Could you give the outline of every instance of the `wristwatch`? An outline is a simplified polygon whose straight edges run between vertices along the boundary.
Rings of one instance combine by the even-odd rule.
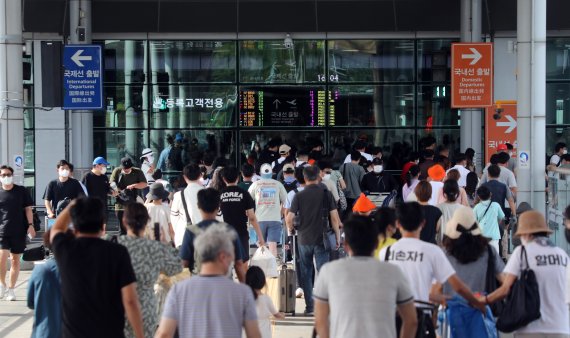
[[[29,226],[33,226],[33,223],[28,223]]]

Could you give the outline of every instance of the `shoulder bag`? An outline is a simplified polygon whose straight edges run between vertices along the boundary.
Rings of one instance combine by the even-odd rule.
[[[328,207],[329,203],[328,189],[323,189],[323,200],[321,212],[322,214],[322,228],[323,244],[325,251],[332,251],[333,249],[332,239],[334,235],[334,240],[335,244],[334,246],[336,249],[336,236],[330,225],[330,220],[329,216],[330,212]]]
[[[493,292],[499,287],[499,283],[497,280],[495,272],[496,268],[495,263],[495,257],[493,249],[490,245],[487,245],[488,257],[488,261],[486,273],[485,290],[488,295]],[[504,300],[502,300],[490,305],[490,307],[492,312],[495,317],[499,316],[502,312],[504,307]]]
[[[520,265],[521,269],[520,276],[513,284],[507,297],[504,308],[497,321],[496,326],[499,331],[509,333],[521,328],[538,319],[541,317],[540,308],[540,296],[536,277],[534,271],[530,269],[528,262],[525,246],[521,246],[521,252]],[[523,266],[526,262],[526,268]]]

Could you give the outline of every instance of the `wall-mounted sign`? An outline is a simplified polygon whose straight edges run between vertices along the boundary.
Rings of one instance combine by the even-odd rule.
[[[488,107],[493,104],[493,47],[492,43],[453,43],[452,48],[451,83],[452,85],[452,99],[451,106],[454,108],[467,108]]]
[[[95,45],[64,45],[63,62],[64,70],[63,79],[64,94],[63,102],[64,104],[63,109],[103,109],[102,87],[103,83],[102,79],[101,46]]]

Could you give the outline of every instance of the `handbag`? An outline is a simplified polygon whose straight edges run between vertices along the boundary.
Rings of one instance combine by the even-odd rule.
[[[497,329],[502,332],[509,333],[525,326],[541,317],[540,308],[540,296],[537,282],[535,274],[529,267],[525,246],[521,246],[521,271],[520,276],[513,284],[506,300],[504,308],[497,321]],[[523,263],[526,262],[526,268],[524,268]]]
[[[24,251],[22,258],[23,261],[35,261],[44,260],[46,256],[46,252],[45,248],[43,244],[35,244],[27,247]]]
[[[495,257],[494,252],[491,246],[487,244],[488,254],[488,261],[486,274],[485,289],[486,293],[489,294],[495,291],[499,286],[496,276],[495,272],[496,268],[495,263]],[[500,300],[490,305],[491,311],[495,317],[499,316],[502,312],[504,307],[504,300]]]

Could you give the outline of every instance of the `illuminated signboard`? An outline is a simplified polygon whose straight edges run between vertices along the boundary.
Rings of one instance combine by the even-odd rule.
[[[322,127],[326,125],[326,117],[327,93],[324,88],[273,87],[256,88],[246,88],[240,92],[240,125],[246,127],[271,127],[292,126],[315,127]]]

